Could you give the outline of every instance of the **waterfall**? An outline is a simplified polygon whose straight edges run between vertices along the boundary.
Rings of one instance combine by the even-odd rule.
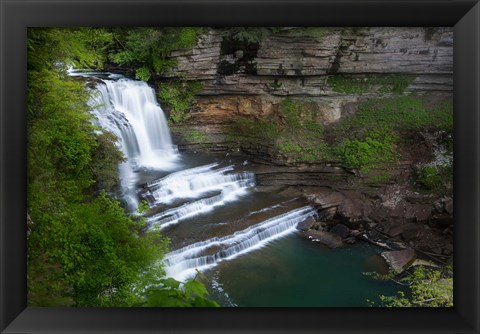
[[[175,162],[179,156],[175,147],[172,142],[168,126],[163,111],[156,101],[154,90],[144,82],[122,78],[118,80],[102,80],[96,87],[96,93],[92,94],[92,99],[90,103],[92,107],[92,113],[96,119],[97,125],[115,134],[119,140],[119,145],[127,160],[119,166],[119,175],[124,198],[130,210],[134,210],[138,205],[136,184],[137,180],[136,172],[142,169],[153,169],[168,170],[176,167]]]
[[[253,186],[255,182],[253,173],[244,172],[242,173],[226,173],[234,170],[234,165],[213,169],[219,165],[215,163],[207,165],[184,170],[179,172],[173,173],[163,178],[148,183],[145,190],[140,195],[150,202],[150,206],[154,206],[161,203],[168,204],[177,199],[186,198],[195,198],[207,192],[227,190],[236,190]]]
[[[207,198],[202,199],[189,203],[183,205],[177,208],[170,209],[155,215],[148,218],[147,222],[152,225],[159,225],[162,229],[194,216],[213,210],[214,208],[236,200],[240,196],[246,194],[246,187],[232,184],[224,187],[220,194]]]
[[[162,108],[157,103],[153,89],[144,82],[127,79],[118,80],[104,80],[102,84],[97,85],[99,95],[96,101],[99,105],[94,112],[100,122],[101,126],[116,134],[121,140],[122,148],[128,159],[133,169],[145,168],[154,169],[170,169],[175,165],[171,163],[179,157],[172,141],[170,133]]]
[[[316,210],[310,206],[306,206],[274,217],[245,229],[221,238],[216,237],[189,245],[185,247],[167,254],[164,259],[166,275],[181,281],[193,276],[197,270],[205,270],[214,266],[220,261],[232,259],[238,256],[254,250],[258,249],[275,240],[283,237],[295,231],[297,224],[311,217],[316,215]]]

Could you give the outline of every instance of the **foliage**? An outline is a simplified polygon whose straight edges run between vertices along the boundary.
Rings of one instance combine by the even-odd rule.
[[[406,75],[392,74],[381,75],[373,74],[365,76],[335,75],[329,76],[327,82],[333,91],[349,94],[362,94],[373,91],[377,91],[381,93],[393,93],[402,94],[414,78]]]
[[[92,172],[93,176],[97,183],[96,188],[103,189],[113,192],[119,187],[119,176],[117,170],[119,163],[125,161],[125,157],[115,144],[118,138],[110,132],[103,132],[95,136],[96,144],[93,148],[91,155],[90,168]]]
[[[32,232],[28,242],[33,249],[30,255],[33,263],[39,251],[44,252],[48,257],[49,262],[57,265],[61,272],[60,281],[64,281],[71,289],[68,294],[74,302],[74,306],[127,306],[139,298],[129,288],[130,284],[136,280],[139,272],[145,266],[163,255],[167,245],[165,239],[156,239],[156,243],[149,241],[149,237],[138,238],[139,230],[144,224],[140,221],[136,221],[126,215],[117,200],[108,198],[104,193],[89,202],[67,203],[61,215],[38,216],[35,221],[36,227]],[[30,277],[37,278],[37,272],[43,270],[32,263],[29,267]],[[50,239],[46,240],[47,235]]]
[[[174,123],[180,123],[188,118],[188,114],[195,100],[195,96],[202,88],[201,82],[189,82],[181,80],[178,80],[173,82],[161,84],[159,89],[158,96],[161,102],[165,103],[171,107],[170,114],[170,120]]]
[[[377,131],[372,131],[363,139],[345,139],[339,148],[340,156],[347,167],[358,169],[363,172],[368,172],[371,168],[383,163],[393,162],[396,159],[395,146],[396,139],[392,133]]]
[[[418,170],[417,175],[416,181],[418,186],[422,189],[431,192],[439,193],[444,194],[449,194],[452,192],[453,178],[453,164],[441,165],[427,164],[422,167]]]
[[[381,306],[388,307],[453,307],[453,277],[447,273],[451,270],[430,270],[423,267],[416,267],[412,273],[400,281],[408,284],[410,290],[408,294],[402,291],[398,291],[396,296],[387,296],[381,295],[380,300]]]
[[[348,167],[358,169],[367,174],[372,168],[379,167],[386,163],[395,161],[398,157],[397,151],[404,146],[411,145],[408,138],[414,138],[418,131],[432,131],[443,130],[450,134],[453,130],[453,107],[450,101],[433,102],[426,99],[414,96],[398,96],[398,97],[370,99],[360,103],[356,114],[343,120],[329,129],[330,143],[339,142],[335,149],[335,155]],[[373,176],[374,182],[378,179]]]
[[[376,129],[389,130],[393,130],[399,133],[403,133],[429,129],[442,130],[449,132],[453,132],[453,105],[451,101],[432,102],[420,97],[412,96],[398,96],[398,97],[374,99],[367,100],[359,105],[359,109],[355,117],[347,120],[341,124],[340,131],[348,132],[354,128],[358,129],[362,129],[365,133]]]
[[[76,68],[101,68],[105,59],[105,51],[112,41],[112,35],[104,29],[93,28],[31,28],[27,30],[28,70],[51,69],[64,70],[69,66],[73,66]]]
[[[27,167],[28,187],[27,194],[28,212],[33,223],[29,225],[27,272],[28,302],[30,306],[133,306],[145,301],[136,287],[164,274],[159,262],[166,251],[168,240],[160,235],[158,231],[144,232],[145,222],[141,217],[128,215],[116,199],[108,197],[104,189],[112,191],[118,181],[117,168],[123,157],[116,145],[116,139],[111,133],[99,131],[92,123],[88,103],[90,96],[84,84],[67,76],[65,70],[68,64],[74,63],[80,66],[96,66],[101,63],[102,55],[96,55],[93,51],[102,49],[108,41],[108,34],[101,30],[91,34],[101,37],[93,43],[89,29],[28,29],[28,76],[27,115],[28,137]],[[188,295],[196,294],[200,298],[195,304],[206,302],[197,283],[190,283]]]
[[[229,40],[233,40],[238,42],[242,42],[250,44],[253,43],[259,43],[262,39],[266,32],[268,32],[268,28],[260,27],[230,27],[232,28],[227,28],[221,33],[222,37]]]
[[[204,285],[196,278],[188,279],[184,284],[172,278],[160,279],[158,286],[149,288],[146,292],[146,298],[142,305],[144,306],[157,307],[159,306],[164,307],[218,307],[219,305],[215,301],[207,300],[208,292]]]
[[[171,69],[176,65],[175,61],[169,58],[171,52],[175,50],[189,49],[195,45],[202,30],[201,28],[189,27],[167,27],[161,28],[143,27],[137,28],[116,28],[111,30],[116,45],[109,50],[109,56],[110,60],[117,64],[132,67],[136,69],[136,79],[147,81],[154,75],[162,74]]]

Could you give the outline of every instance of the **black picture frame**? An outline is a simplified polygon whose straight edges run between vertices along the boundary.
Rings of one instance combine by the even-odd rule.
[[[479,333],[480,326],[479,289],[480,237],[479,233],[480,187],[479,139],[480,129],[480,3],[472,0],[413,1],[407,0],[384,1],[344,0],[330,1],[258,0],[229,1],[213,0],[142,1],[128,0],[113,1],[0,0],[1,47],[0,116],[1,165],[0,174],[0,333],[266,333],[375,333],[380,332],[403,333]],[[34,308],[26,307],[26,96],[26,27],[71,26],[281,26],[454,26],[454,104],[455,116],[454,159],[455,253],[454,307],[426,309],[347,308],[229,308],[213,309],[145,308]]]

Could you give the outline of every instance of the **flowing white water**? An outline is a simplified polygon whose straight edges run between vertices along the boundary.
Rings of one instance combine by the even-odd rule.
[[[128,160],[119,166],[119,176],[125,200],[132,211],[138,206],[138,199],[136,193],[137,171],[143,168],[154,169],[169,169],[173,168],[178,157],[176,149],[172,142],[166,120],[162,110],[156,101],[153,90],[144,82],[122,78],[116,81],[112,80],[104,80],[96,86],[96,94],[92,94],[91,106],[98,125],[112,133],[119,139],[118,144]]]
[[[185,170],[171,174],[161,179],[150,182],[147,186],[147,189],[140,195],[149,200],[151,207],[163,203],[168,204],[177,199],[198,197],[205,193],[215,191],[221,191],[225,190],[229,192],[253,186],[255,183],[254,174],[246,172],[240,173],[226,173],[234,170],[234,166],[230,166],[214,169],[219,164],[210,164]]]
[[[306,206],[277,216],[228,236],[220,238],[216,237],[203,241],[195,243],[167,254],[164,259],[166,275],[181,281],[193,276],[196,274],[196,270],[204,271],[213,267],[223,260],[229,260],[241,255],[258,249],[275,240],[283,237],[295,231],[297,224],[312,216],[316,216],[316,210],[310,206]],[[210,254],[208,250],[214,250]]]
[[[178,223],[181,221],[197,215],[211,211],[216,207],[236,200],[240,196],[246,194],[246,187],[235,183],[224,187],[220,194],[208,198],[200,199],[200,200],[185,204],[177,208],[170,209],[155,215],[148,218],[147,222],[154,226],[159,225],[161,229]]]
[[[101,84],[97,85],[97,89],[100,93],[97,99],[100,105],[95,113],[101,125],[117,135],[122,140],[122,147],[133,169],[143,168],[156,169],[170,169],[174,166],[173,162],[178,158],[178,153],[172,142],[170,132],[163,112],[156,100],[153,89],[144,82],[127,79],[121,79],[116,81],[106,80]]]

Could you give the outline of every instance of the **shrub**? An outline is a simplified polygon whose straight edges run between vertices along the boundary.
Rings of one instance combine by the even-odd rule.
[[[422,267],[416,267],[412,273],[401,280],[409,285],[410,290],[408,294],[400,290],[396,296],[388,296],[380,295],[381,306],[386,307],[453,307],[453,278],[449,275],[439,270],[429,270]]]
[[[180,123],[188,118],[188,114],[195,100],[195,95],[203,88],[200,82],[190,82],[179,80],[173,82],[160,84],[158,95],[160,101],[167,104],[171,107],[170,116],[170,120],[174,123]]]
[[[136,69],[136,79],[147,81],[154,75],[162,74],[176,66],[176,62],[169,58],[171,52],[175,50],[179,50],[191,48],[196,44],[202,28],[190,27],[170,27],[160,28],[141,27],[137,28],[120,28],[110,29],[116,43],[109,51],[109,57],[111,61],[117,64],[132,67]]]
[[[396,157],[395,148],[396,139],[393,133],[387,132],[373,131],[363,139],[345,139],[339,148],[339,152],[343,161],[347,167],[358,169],[363,172],[368,172],[373,167],[381,165],[381,164],[394,161]]]
[[[421,189],[437,193],[447,194],[451,193],[453,184],[453,164],[443,165],[434,165],[428,164],[420,168],[416,176],[417,176],[416,180]]]

